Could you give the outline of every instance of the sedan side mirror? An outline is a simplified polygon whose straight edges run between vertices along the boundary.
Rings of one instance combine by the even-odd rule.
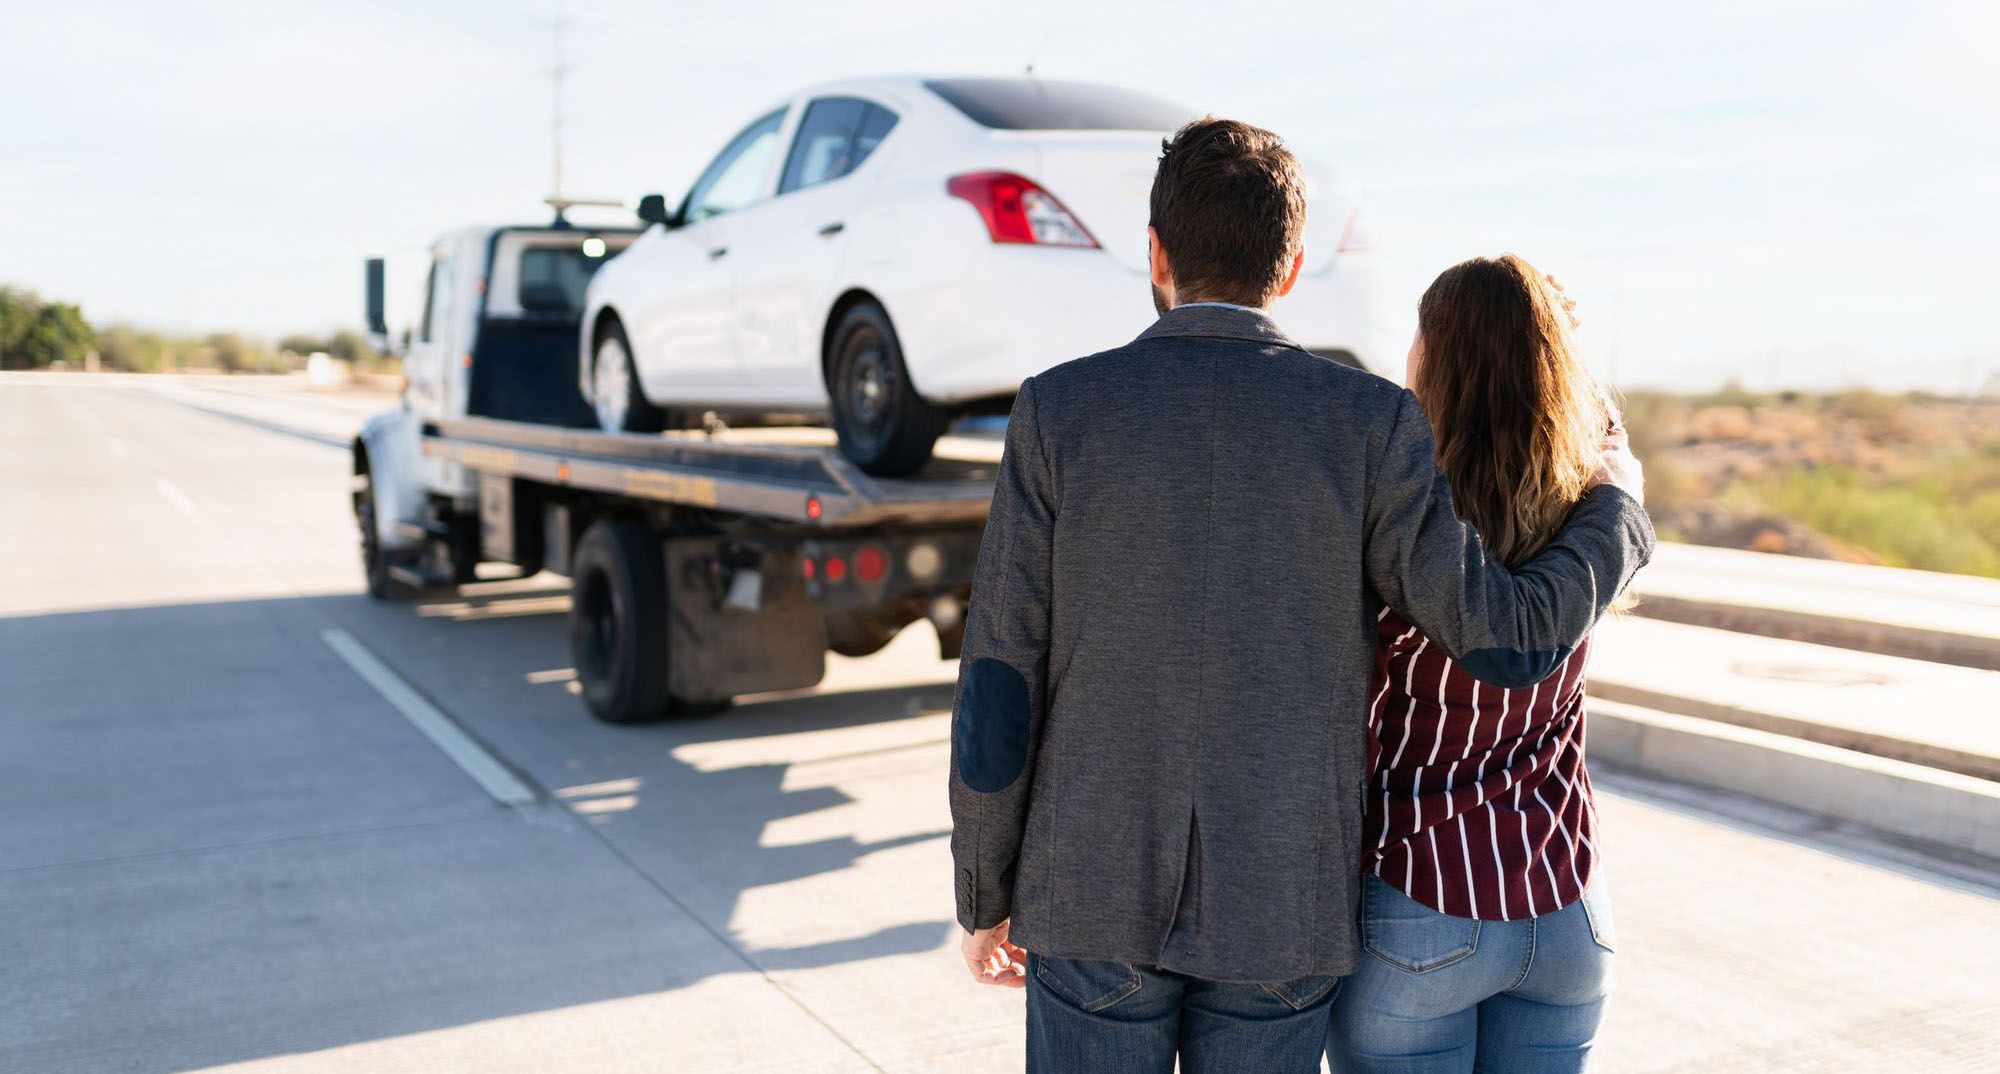
[[[659,224],[670,228],[678,225],[673,213],[668,207],[663,194],[654,193],[645,195],[640,199],[637,209],[637,215],[643,221],[650,224]]]

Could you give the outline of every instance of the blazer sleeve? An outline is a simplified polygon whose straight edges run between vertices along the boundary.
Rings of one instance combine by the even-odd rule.
[[[1584,496],[1558,535],[1534,558],[1514,571],[1488,555],[1472,526],[1456,516],[1447,479],[1437,467],[1429,424],[1412,394],[1399,390],[1395,415],[1373,466],[1366,517],[1365,571],[1379,595],[1475,677],[1498,686],[1518,688],[1541,681],[1558,669],[1652,554],[1656,539],[1645,509],[1623,489],[1599,485]]]
[[[1010,916],[1017,859],[1024,831],[1035,762],[1047,713],[1055,497],[1036,412],[1034,381],[1024,382],[1011,412],[993,500],[975,567],[953,714],[949,787],[957,919],[967,930],[991,927]]]

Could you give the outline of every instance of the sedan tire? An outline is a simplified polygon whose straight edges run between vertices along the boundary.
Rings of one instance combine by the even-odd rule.
[[[914,388],[901,354],[899,341],[884,309],[866,300],[846,310],[833,333],[828,379],[833,421],[842,451],[866,472],[881,476],[903,476],[919,470],[930,458],[936,441],[949,424],[949,413],[923,399]]]
[[[620,323],[614,319],[598,337],[592,357],[591,403],[601,429],[606,432],[660,432],[665,426],[665,414],[646,399],[638,379],[629,343]]]

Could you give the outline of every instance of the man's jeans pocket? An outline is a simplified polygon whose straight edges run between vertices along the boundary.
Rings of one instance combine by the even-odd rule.
[[[1340,983],[1341,978],[1326,976],[1309,976],[1286,982],[1264,983],[1260,986],[1286,1003],[1295,1011],[1304,1010],[1328,998]]]
[[[1038,980],[1052,992],[1073,1006],[1090,1013],[1100,1012],[1137,992],[1141,986],[1140,974],[1135,967],[1123,963],[1036,957],[1034,968]]]
[[[1376,876],[1364,878],[1362,928],[1364,948],[1373,956],[1404,972],[1419,974],[1441,969],[1470,957],[1476,951],[1481,924],[1476,920],[1443,914],[1417,902]]]

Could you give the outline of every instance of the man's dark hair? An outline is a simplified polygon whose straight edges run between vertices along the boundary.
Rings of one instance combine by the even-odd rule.
[[[1178,301],[1210,300],[1261,306],[1274,299],[1300,246],[1306,211],[1302,172],[1297,160],[1274,133],[1241,122],[1208,116],[1188,124],[1164,141],[1150,197],[1151,224],[1170,261]]]

